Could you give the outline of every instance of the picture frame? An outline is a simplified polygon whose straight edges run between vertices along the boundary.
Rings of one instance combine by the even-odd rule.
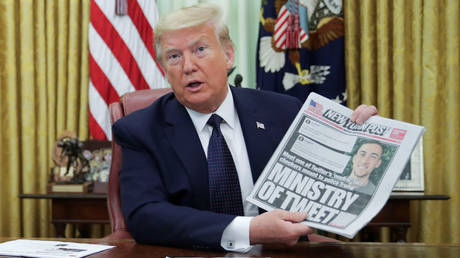
[[[414,150],[408,163],[402,173],[399,180],[393,189],[394,192],[407,192],[418,191],[416,192],[424,191],[424,169],[423,146],[423,138],[421,138],[414,149]]]

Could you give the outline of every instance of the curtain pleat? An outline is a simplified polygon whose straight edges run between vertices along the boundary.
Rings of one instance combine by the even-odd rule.
[[[6,0],[0,2],[1,11],[0,24],[2,28],[0,40],[0,61],[2,69],[1,84],[1,148],[0,159],[1,177],[0,200],[2,207],[9,207],[0,211],[0,236],[48,237],[54,235],[54,229],[50,223],[50,200],[18,199],[20,193],[45,193],[50,171],[53,164],[51,155],[56,139],[66,130],[75,132],[81,139],[86,139],[88,135],[87,113],[88,67],[87,33],[89,18],[89,0],[44,1],[20,0]]]
[[[1,84],[0,82],[2,100],[1,101],[1,128],[2,132],[0,136],[2,139],[1,153],[0,157],[1,173],[0,179],[1,185],[0,197],[1,207],[8,207],[0,212],[0,230],[2,235],[10,236],[19,236],[21,232],[21,214],[20,203],[18,197],[20,190],[21,181],[20,172],[21,168],[20,147],[20,141],[18,134],[20,127],[20,115],[18,99],[19,94],[17,85],[20,77],[17,71],[20,61],[16,58],[19,51],[16,41],[19,36],[15,26],[20,20],[17,11],[19,4],[13,0],[0,2],[0,15],[2,36],[0,39],[1,63]]]
[[[451,196],[450,201],[418,201],[411,204],[411,219],[413,223],[410,232],[410,240],[415,241],[439,243],[443,242],[458,243],[460,239],[460,226],[457,219],[460,207],[458,188],[460,176],[457,172],[460,164],[458,151],[460,147],[459,62],[460,10],[459,1],[416,0],[412,1],[393,1],[344,1],[346,36],[345,34],[348,104],[352,108],[361,103],[373,104],[378,107],[380,115],[425,126],[426,130],[424,137],[425,194],[442,194]]]

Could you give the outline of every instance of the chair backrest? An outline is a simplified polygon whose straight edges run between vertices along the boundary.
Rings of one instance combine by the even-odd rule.
[[[121,167],[121,147],[112,139],[112,158],[108,186],[107,204],[111,226],[112,234],[107,237],[109,238],[118,239],[127,238],[131,238],[131,236],[127,230],[127,227],[121,208],[119,176],[119,171]],[[171,92],[171,88],[163,88],[161,89],[157,89],[141,90],[124,94],[121,98],[120,102],[117,102],[110,104],[109,108],[111,124],[115,123],[119,119],[139,109],[146,107],[165,94]]]

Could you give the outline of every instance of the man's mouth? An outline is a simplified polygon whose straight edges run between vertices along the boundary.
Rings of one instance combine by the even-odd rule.
[[[189,87],[194,88],[199,86],[203,83],[198,81],[193,81],[189,83],[188,82],[187,87]]]

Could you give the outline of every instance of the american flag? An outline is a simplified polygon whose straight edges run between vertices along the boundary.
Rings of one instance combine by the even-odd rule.
[[[306,18],[306,9],[298,4],[294,6],[291,0],[281,7],[278,16],[276,20],[274,31],[274,36],[275,46],[279,49],[297,48],[301,46],[299,45],[308,39],[308,35],[306,31],[308,32],[308,25],[304,22],[299,22],[299,18],[302,21]],[[294,29],[294,38],[290,38],[289,31]],[[300,35],[296,34],[300,32]]]
[[[323,107],[320,103],[318,103],[313,100],[311,100],[309,106],[308,105],[308,110],[319,115],[322,115]]]
[[[346,98],[344,46],[344,22],[342,1],[318,0],[263,0],[259,14],[259,37],[257,45],[256,71],[257,77],[257,88],[291,95],[296,97],[304,103],[310,93],[314,92],[342,104],[346,104]]]
[[[89,124],[91,136],[95,139],[111,140],[111,127],[108,109],[110,103],[118,101],[124,93],[142,89],[167,87],[162,71],[155,59],[154,40],[154,33],[153,29],[158,19],[156,1],[148,0],[91,0],[89,33],[90,65],[89,108]]]

